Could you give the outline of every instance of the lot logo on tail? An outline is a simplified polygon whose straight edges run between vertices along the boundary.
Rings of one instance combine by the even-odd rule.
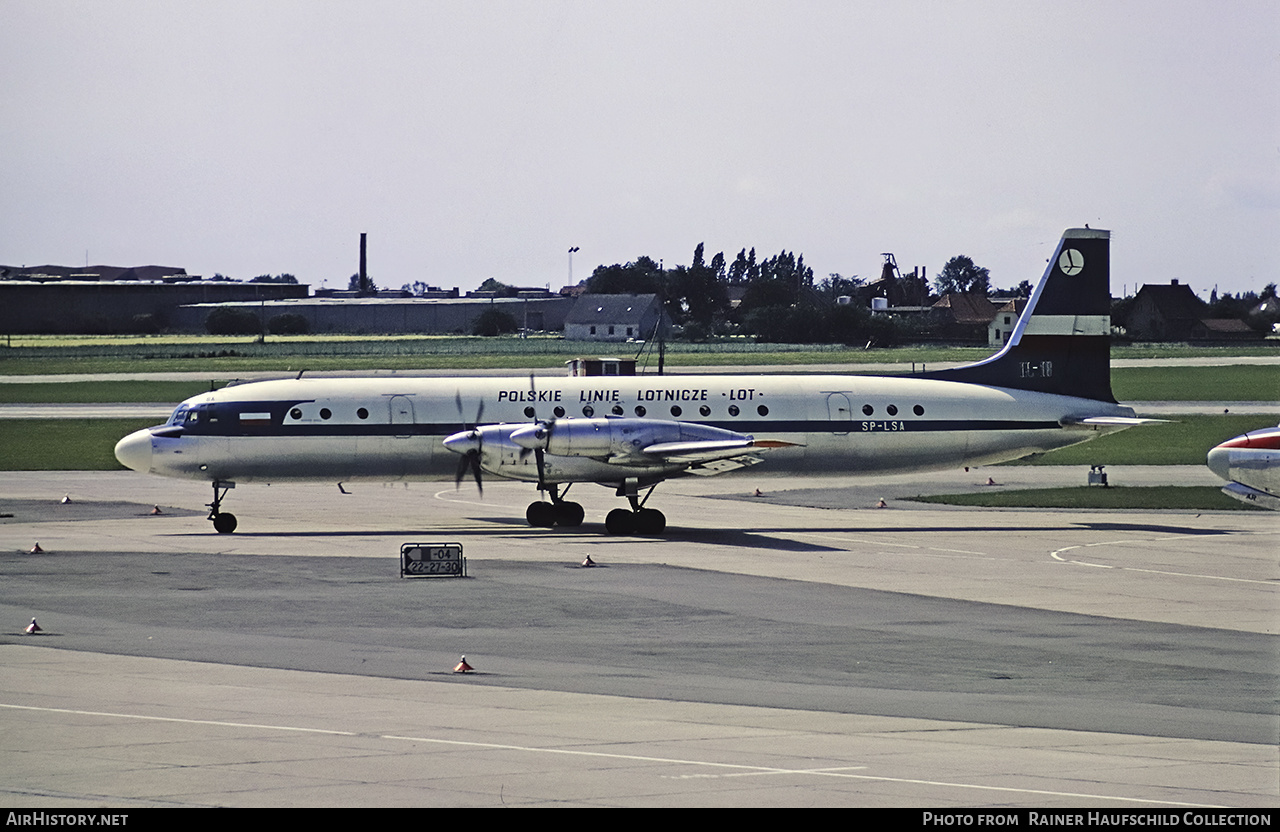
[[[1063,251],[1058,261],[1059,267],[1064,274],[1068,276],[1074,276],[1080,273],[1084,267],[1084,258],[1081,252],[1076,249],[1068,249]]]

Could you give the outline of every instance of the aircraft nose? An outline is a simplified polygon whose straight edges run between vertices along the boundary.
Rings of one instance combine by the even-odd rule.
[[[1230,449],[1219,446],[1209,451],[1207,458],[1207,466],[1214,474],[1227,481],[1231,480],[1230,472],[1229,468],[1230,464]]]
[[[121,439],[116,445],[114,451],[117,460],[126,467],[141,472],[149,472],[151,468],[152,446],[152,437],[149,430],[143,429],[132,433]]]

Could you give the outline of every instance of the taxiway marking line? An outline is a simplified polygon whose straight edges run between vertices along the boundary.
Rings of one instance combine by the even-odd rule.
[[[993,560],[998,559],[988,553],[940,547],[923,546],[919,545],[885,541],[870,537],[857,538],[813,532],[794,531],[794,535],[836,541],[848,546],[859,546],[863,547],[871,545],[911,549],[923,552],[936,552],[969,556],[969,560],[975,557],[982,559]]]
[[[220,727],[248,728],[344,736],[358,736],[356,732],[290,726],[182,718],[120,713],[19,705],[0,702],[0,708],[64,714],[104,717],[215,726]]]
[[[881,782],[1079,799],[1110,800],[1134,803],[1209,808],[1214,805],[1120,796],[1033,789],[849,773],[863,766],[811,769],[798,769],[687,759],[567,749],[395,735],[384,735],[294,726],[170,717],[20,705],[0,702],[0,708],[55,713],[236,728],[244,728],[337,736],[372,736],[386,740],[416,742],[500,751],[585,757],[734,770],[736,776],[743,774],[797,775],[830,777]]]
[[[444,489],[436,492],[432,495],[433,499],[437,499],[451,504],[479,506],[489,508],[505,508],[514,510],[519,507],[511,504],[507,504],[490,502],[479,502],[471,500],[463,499],[457,497],[458,488],[451,492]],[[454,495],[455,498],[450,499],[449,495]]]
[[[1066,547],[1051,552],[1050,556],[1058,562],[1095,568],[1112,569],[1170,576],[1264,585],[1275,588],[1280,588],[1274,580],[1246,579],[1195,573],[1187,573],[1128,566],[1120,566],[1067,559],[1061,554],[1078,549],[1086,549],[1098,546],[1109,546],[1127,544],[1157,542],[1172,540],[1187,540],[1189,536],[1175,536],[1150,539],[1137,539],[1097,542]]]

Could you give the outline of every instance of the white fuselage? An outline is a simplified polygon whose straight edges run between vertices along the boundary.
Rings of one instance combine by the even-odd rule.
[[[523,424],[614,416],[715,426],[781,445],[759,453],[758,471],[866,474],[926,470],[1010,460],[1080,442],[1119,427],[1080,428],[1063,424],[1093,417],[1132,417],[1131,408],[1093,400],[939,380],[845,375],[703,376],[292,379],[235,385],[188,399],[176,410],[168,429],[138,432],[120,441],[116,454],[129,467],[171,477],[237,482],[447,480],[456,476],[459,457],[442,446],[446,436],[479,425]],[[686,473],[682,464],[629,465],[591,457],[546,455],[545,482],[615,482],[628,477],[664,478]],[[491,448],[483,467],[499,476],[537,482],[535,456],[512,445],[506,453]]]

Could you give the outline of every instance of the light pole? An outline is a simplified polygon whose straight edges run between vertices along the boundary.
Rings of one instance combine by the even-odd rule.
[[[573,287],[573,253],[580,251],[579,247],[575,246],[568,249],[568,285]]]

